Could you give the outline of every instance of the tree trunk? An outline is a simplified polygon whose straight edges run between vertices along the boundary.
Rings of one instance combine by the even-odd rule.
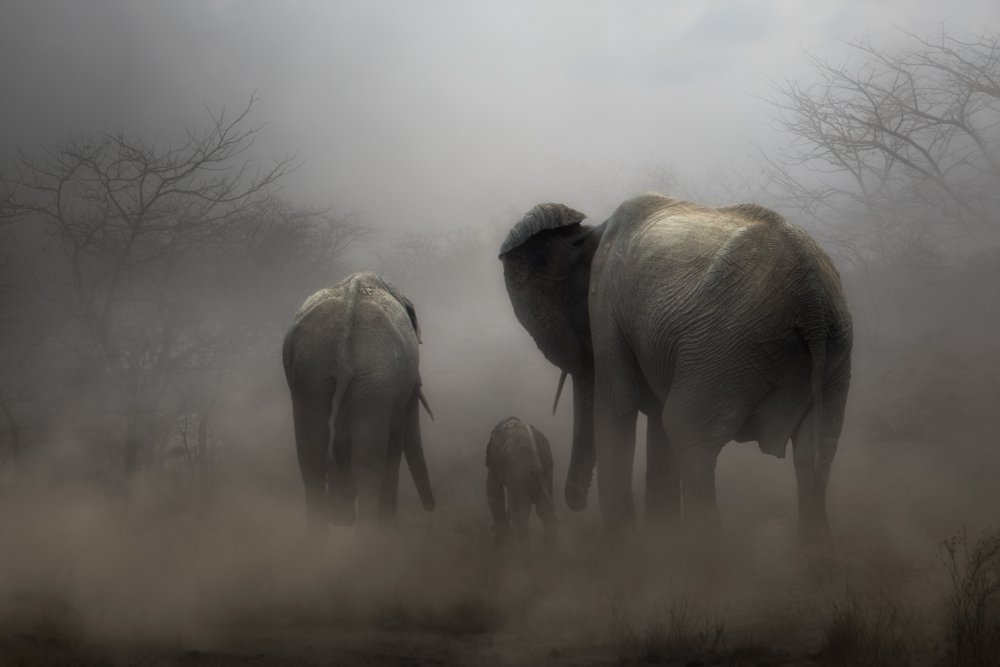
[[[209,472],[211,467],[211,454],[209,450],[208,428],[210,418],[208,413],[202,413],[200,416],[198,429],[196,446],[198,466],[203,474]]]
[[[128,370],[128,392],[126,410],[126,426],[124,456],[124,466],[126,473],[131,474],[138,470],[138,455],[140,444],[140,431],[141,417],[140,413],[141,403],[139,395],[139,370],[134,368]]]

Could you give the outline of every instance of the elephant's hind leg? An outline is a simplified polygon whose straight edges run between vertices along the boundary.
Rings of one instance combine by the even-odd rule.
[[[386,458],[385,469],[381,488],[379,514],[380,521],[386,524],[394,524],[397,516],[398,508],[398,488],[403,446],[404,431],[403,418],[395,419],[389,434],[388,447]]]
[[[793,459],[795,470],[798,495],[798,518],[800,539],[805,541],[828,532],[825,497],[826,489],[826,476],[818,473],[818,449],[813,437],[814,430],[819,427],[816,423],[817,411],[810,407],[793,436]]]
[[[507,492],[509,507],[511,534],[515,542],[523,544],[528,541],[529,520],[532,507],[532,494],[530,486],[530,480],[518,479],[513,483],[508,485]]]
[[[351,526],[355,521],[355,503],[357,492],[351,470],[350,450],[351,442],[348,420],[341,415],[333,427],[333,452],[328,462],[327,495],[331,523],[340,526]]]
[[[383,487],[390,444],[391,412],[376,405],[370,405],[354,411],[350,419],[351,441],[351,460],[358,497],[357,504],[357,513],[358,523],[370,525],[376,523],[380,515]]]
[[[826,504],[826,493],[833,459],[836,452],[841,431],[846,397],[846,385],[830,389],[821,410],[816,410],[815,405],[809,409],[793,435],[793,461],[795,466],[799,508],[799,541],[807,542],[829,538],[829,528]]]
[[[293,395],[293,415],[297,456],[305,491],[307,521],[311,529],[325,529],[326,519],[325,507],[327,460],[327,451],[329,443],[329,423],[330,401],[332,393],[332,387],[328,394],[312,392],[303,392]]]

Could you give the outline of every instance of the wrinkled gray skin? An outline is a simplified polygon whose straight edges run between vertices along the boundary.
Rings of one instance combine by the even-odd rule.
[[[486,452],[487,484],[486,490],[497,546],[503,546],[511,536],[516,543],[526,543],[528,536],[528,523],[533,506],[543,525],[547,542],[554,542],[557,532],[552,493],[553,489],[553,461],[548,440],[541,432],[520,419],[510,417],[500,422],[492,431]]]
[[[337,525],[377,521],[392,522],[396,517],[399,468],[404,452],[425,510],[435,507],[421,442],[418,405],[422,398],[418,365],[419,330],[413,305],[392,285],[374,272],[352,274],[333,288],[323,289],[308,298],[297,313],[283,344],[283,365],[291,394],[298,459],[305,490],[307,520],[312,528],[324,531],[327,520]]]
[[[600,508],[609,530],[635,523],[631,480],[637,413],[647,414],[646,523],[667,522],[680,516],[682,494],[684,517],[717,520],[714,471],[719,450],[729,441],[757,441],[762,451],[782,458],[791,439],[798,488],[800,536],[807,537],[827,535],[826,488],[842,425],[849,382],[853,328],[835,267],[813,240],[769,210],[752,204],[715,209],[655,194],[631,199],[620,206],[605,223],[594,227],[581,225],[584,215],[557,203],[537,206],[514,226],[500,250],[506,285],[516,315],[548,360],[572,376],[574,391],[574,437],[565,497],[572,510],[583,509],[596,461]]]

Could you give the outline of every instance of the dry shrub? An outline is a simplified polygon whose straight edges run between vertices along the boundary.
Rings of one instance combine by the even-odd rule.
[[[494,633],[503,625],[503,614],[498,604],[481,596],[475,596],[464,599],[456,600],[452,605],[441,608],[429,608],[406,604],[401,601],[379,610],[374,619],[378,628],[389,631],[406,630],[422,630],[456,636],[490,634]]]
[[[911,664],[912,654],[910,648],[915,645],[911,621],[904,613],[898,596],[883,593],[868,601],[861,601],[849,588],[844,600],[831,603],[831,618],[824,631],[823,642],[819,657],[823,664],[863,667],[904,667]]]
[[[628,609],[620,598],[613,598],[610,605],[612,642],[621,662],[632,664],[644,664],[693,659],[720,653],[725,649],[725,625],[719,618],[702,613],[687,595],[675,596],[668,604],[654,604],[646,608]]]
[[[949,602],[946,638],[949,664],[973,667],[1000,664],[1000,531],[984,533],[970,548],[967,532],[964,527],[956,535],[942,543],[945,566],[950,576],[952,591]]]

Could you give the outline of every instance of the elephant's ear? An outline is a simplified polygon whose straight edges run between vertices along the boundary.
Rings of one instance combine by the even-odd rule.
[[[399,294],[398,298],[406,310],[412,325],[418,341],[418,343],[422,343],[420,330],[414,305],[405,297]]]
[[[499,255],[501,256],[525,243],[530,238],[541,231],[579,224],[587,216],[562,204],[552,203],[543,203],[535,206],[518,222],[514,225],[501,246]]]
[[[380,276],[382,282],[385,288],[405,309],[410,320],[416,335],[418,343],[422,343],[420,330],[415,309],[413,303],[398,290],[393,283]]]

